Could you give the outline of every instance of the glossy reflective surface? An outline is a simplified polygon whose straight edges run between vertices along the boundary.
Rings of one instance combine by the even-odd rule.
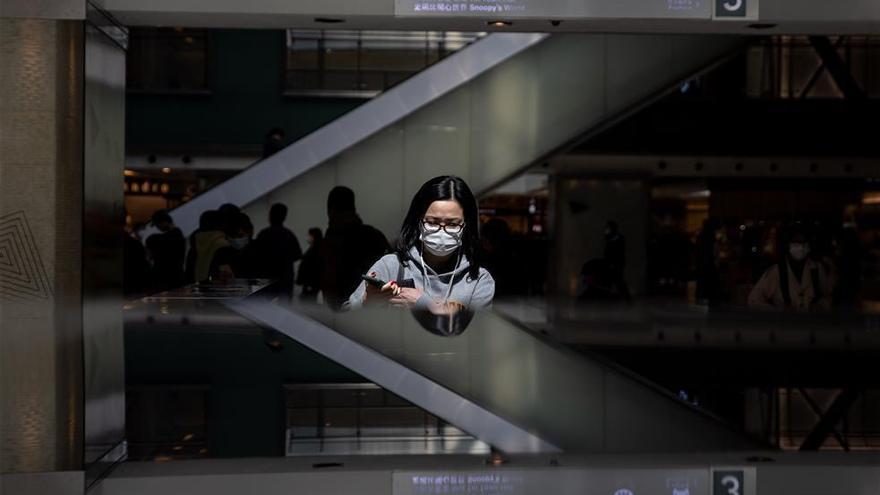
[[[84,442],[87,483],[91,483],[111,465],[125,457],[125,374],[122,307],[122,241],[124,217],[122,195],[118,185],[125,159],[125,51],[91,23],[87,23],[85,51],[85,123],[83,197],[85,215],[83,229],[83,352],[85,407]]]
[[[737,448],[755,446],[726,426],[648,384],[575,353],[543,341],[508,320],[490,312],[476,313],[462,333],[448,337],[425,329],[410,311],[371,309],[347,313],[332,313],[319,307],[288,307],[255,297],[220,304],[216,303],[177,301],[135,304],[126,314],[130,322],[148,320],[158,333],[184,321],[191,333],[210,328],[259,328],[235,313],[288,336],[324,356],[503,451],[514,452],[568,451],[619,452],[638,450],[669,451],[684,449]]]

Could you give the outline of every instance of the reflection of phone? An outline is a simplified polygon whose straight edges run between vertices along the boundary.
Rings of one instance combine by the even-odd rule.
[[[386,283],[386,282],[380,279],[372,277],[366,275],[362,275],[361,277],[364,281],[373,286],[379,288],[383,287]]]

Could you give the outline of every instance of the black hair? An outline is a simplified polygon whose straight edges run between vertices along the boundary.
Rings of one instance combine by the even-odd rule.
[[[224,203],[217,209],[221,214],[225,216],[231,217],[240,212],[240,208],[236,205],[231,203]]]
[[[287,206],[281,203],[276,203],[271,206],[269,213],[269,221],[272,226],[279,226],[283,224],[288,214],[288,210]]]
[[[239,230],[244,230],[252,235],[254,229],[249,216],[240,212],[230,218],[226,225],[226,234],[231,237],[237,234]]]
[[[784,244],[790,244],[795,237],[803,237],[807,243],[812,243],[813,238],[811,230],[809,229],[807,225],[799,221],[796,221],[784,226],[781,236]]]
[[[469,269],[469,278],[476,279],[479,275],[479,266],[477,252],[480,246],[478,209],[476,198],[464,180],[455,176],[439,176],[425,182],[414,196],[407,214],[404,220],[395,250],[397,256],[401,263],[405,263],[409,256],[409,250],[420,242],[421,230],[420,226],[425,213],[433,202],[438,201],[453,200],[459,203],[463,210],[465,227],[462,236],[461,252],[467,257],[470,264]]]
[[[345,186],[335,186],[328,195],[327,206],[328,212],[340,212],[355,211],[355,195],[353,190]]]
[[[199,231],[211,231],[222,230],[222,216],[220,212],[216,210],[207,210],[200,215],[199,224]]]
[[[172,218],[166,209],[160,209],[153,213],[151,220],[154,226],[162,222],[173,223]]]

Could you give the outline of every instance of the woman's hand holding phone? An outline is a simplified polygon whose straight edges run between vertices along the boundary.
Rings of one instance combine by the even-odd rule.
[[[372,271],[368,277],[363,277],[366,283],[366,291],[364,297],[364,303],[388,302],[392,298],[398,294],[401,289],[394,280],[379,286],[378,283],[383,282],[375,278],[377,273]]]

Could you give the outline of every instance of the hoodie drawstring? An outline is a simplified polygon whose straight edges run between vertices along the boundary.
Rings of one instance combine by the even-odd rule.
[[[444,303],[448,302],[449,297],[451,294],[452,289],[456,272],[461,261],[461,249],[459,249],[456,263],[451,273],[447,291],[444,299],[443,300]],[[431,299],[431,295],[428,286],[428,277],[426,268],[426,264],[423,258],[422,252],[422,248],[420,245],[419,253],[423,276],[423,292]],[[440,278],[440,274],[438,274],[438,279]]]

